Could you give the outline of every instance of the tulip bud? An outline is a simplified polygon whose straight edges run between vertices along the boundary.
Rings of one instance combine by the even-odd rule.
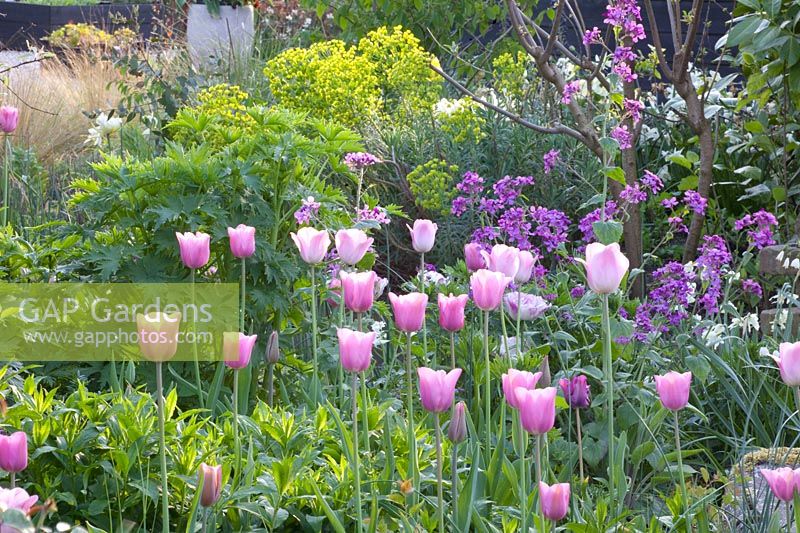
[[[272,331],[269,337],[266,350],[266,359],[268,363],[273,364],[278,363],[280,356],[279,339],[277,331]]]
[[[459,444],[465,440],[467,436],[466,409],[466,404],[462,401],[456,404],[449,424],[447,435],[450,441],[455,444]]]
[[[222,466],[211,466],[201,462],[198,472],[198,484],[202,484],[202,490],[200,500],[200,504],[204,507],[209,507],[214,505],[219,499],[221,491]]]

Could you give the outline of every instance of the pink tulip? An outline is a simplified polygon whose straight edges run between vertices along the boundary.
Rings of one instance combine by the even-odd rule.
[[[411,234],[412,246],[417,253],[427,253],[433,248],[438,225],[429,220],[423,219],[418,219],[414,221],[413,228],[407,226]]]
[[[26,432],[18,431],[8,435],[0,435],[0,469],[12,473],[17,473],[22,471],[27,467],[28,461],[28,446]]]
[[[19,111],[16,107],[5,105],[0,108],[0,130],[7,134],[12,133],[15,131],[18,125]]]
[[[396,326],[400,331],[407,332],[415,332],[421,330],[425,317],[425,312],[428,301],[427,294],[415,292],[399,296],[390,291],[389,298],[393,308]]]
[[[343,263],[353,266],[362,260],[369,248],[373,244],[373,239],[368,237],[366,233],[359,229],[341,229],[335,235],[335,243],[338,256]]]
[[[317,264],[323,261],[330,245],[330,237],[327,231],[321,230],[317,230],[308,226],[304,226],[297,231],[297,233],[292,232],[290,235],[298,249],[302,260],[308,264],[313,265]]]
[[[590,406],[590,390],[588,385],[586,376],[582,375],[577,375],[569,379],[563,378],[558,382],[565,399],[571,408],[575,409],[586,408]]]
[[[484,311],[490,311],[496,309],[501,305],[503,294],[507,286],[513,279],[499,272],[495,272],[485,269],[480,269],[471,275],[470,282],[473,300],[478,308]]]
[[[515,284],[525,284],[530,280],[533,272],[533,268],[536,260],[532,253],[526,250],[522,250],[518,252],[519,267],[514,277]]]
[[[692,372],[679,373],[672,371],[662,376],[655,376],[656,389],[662,404],[666,408],[673,411],[677,411],[683,408],[688,404],[690,388],[692,377]]]
[[[456,384],[462,372],[459,368],[454,369],[447,373],[442,370],[435,370],[425,367],[420,367],[417,369],[419,380],[419,386],[422,405],[427,411],[437,413],[449,410],[454,401],[455,389]]]
[[[525,293],[511,292],[504,295],[504,306],[510,317],[514,320],[518,318],[523,321],[532,320],[541,316],[551,306],[544,299],[536,295]]]
[[[447,436],[452,443],[457,444],[465,440],[467,436],[467,415],[465,402],[461,401],[455,405],[448,429]]]
[[[557,483],[550,486],[543,482],[539,482],[539,495],[541,511],[545,518],[556,522],[564,518],[569,510],[570,488],[569,483]]]
[[[797,472],[791,468],[785,467],[774,469],[758,469],[767,482],[775,497],[779,500],[785,502],[792,501],[795,492],[797,488]]]
[[[463,329],[465,322],[465,306],[469,298],[466,294],[455,296],[451,293],[448,297],[440,293],[438,296],[439,322],[440,327],[446,331],[451,332],[455,332]]]
[[[257,335],[248,336],[243,333],[237,332],[225,332],[223,335],[223,352],[225,365],[232,369],[237,370],[244,368],[249,364],[251,357],[252,351],[257,340]]]
[[[481,245],[477,243],[469,243],[464,246],[465,261],[467,269],[471,272],[486,268],[486,264],[482,252],[483,251]]]
[[[18,510],[26,514],[30,513],[33,507],[38,500],[38,496],[34,495],[30,495],[23,489],[18,487],[11,489],[0,488],[0,509],[4,510],[13,509]],[[19,530],[11,526],[0,525],[0,533],[19,533]]]
[[[230,248],[234,256],[238,258],[246,258],[252,256],[255,251],[255,228],[240,223],[236,228],[227,227],[230,244]]]
[[[374,293],[377,276],[374,271],[355,273],[349,273],[342,271],[340,275],[341,280],[344,291],[344,299],[346,307],[352,311],[358,313],[362,313],[370,310],[373,304]]]
[[[615,243],[608,246],[595,242],[586,246],[586,258],[584,262],[588,284],[593,291],[598,294],[609,294],[617,290],[629,266],[629,261],[620,250],[619,244]]]
[[[213,506],[218,501],[221,492],[222,474],[222,469],[221,465],[213,466],[208,465],[202,461],[198,471],[198,486],[202,480],[202,490],[200,498],[200,506],[207,507]]]
[[[779,344],[779,356],[772,356],[778,365],[781,377],[785,384],[791,387],[796,387],[800,386],[800,342],[790,343],[785,342]]]
[[[140,350],[144,358],[152,362],[162,362],[167,361],[175,355],[178,345],[177,337],[179,332],[181,313],[168,314],[159,312],[145,314],[136,314],[138,342]]]
[[[501,375],[502,387],[505,399],[509,406],[513,408],[518,408],[518,402],[516,396],[516,388],[522,388],[531,390],[535,388],[539,380],[543,376],[542,372],[533,373],[526,371],[520,371],[510,367],[507,372]]]
[[[545,434],[553,428],[556,414],[555,407],[556,390],[555,387],[550,387],[530,390],[523,387],[518,387],[515,389],[516,399],[521,417],[522,426],[527,432],[536,435],[540,435]]]
[[[490,253],[483,251],[482,255],[489,270],[502,273],[508,277],[513,279],[516,275],[519,268],[519,249],[502,244],[498,244],[493,246]]]
[[[186,267],[192,269],[197,269],[206,265],[210,257],[210,235],[199,231],[195,233],[188,232],[184,233],[175,232],[179,245],[181,258]]]
[[[327,282],[327,286],[329,293],[336,297],[328,297],[326,300],[329,305],[333,308],[338,308],[339,302],[339,298],[341,295],[341,290],[342,284],[340,278],[332,278]]]
[[[367,370],[371,361],[372,349],[376,336],[375,332],[364,333],[346,328],[338,328],[337,332],[341,365],[347,372],[361,372]]]

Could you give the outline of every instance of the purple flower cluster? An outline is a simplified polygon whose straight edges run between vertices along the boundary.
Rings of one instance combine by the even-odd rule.
[[[755,213],[746,215],[742,218],[735,221],[734,227],[737,232],[748,227],[747,236],[749,244],[759,250],[767,246],[775,245],[772,227],[778,225],[778,221],[774,214],[762,209]]]
[[[684,194],[684,202],[688,208],[698,215],[704,215],[707,206],[708,200],[701,195],[697,191],[691,190],[687,190]]]
[[[663,188],[663,183],[660,177],[654,173],[646,169],[643,176],[640,181],[645,188],[649,190],[651,194],[658,194]]]
[[[542,246],[549,252],[556,250],[559,246],[566,242],[568,237],[567,234],[571,221],[565,213],[556,209],[548,209],[544,207],[531,206],[530,211],[531,220],[535,223],[535,227],[530,234],[531,237],[538,239]]]
[[[529,236],[532,226],[531,222],[526,219],[526,210],[521,207],[514,207],[506,210],[498,219],[498,226],[503,233],[508,237],[509,243],[523,250],[528,250],[532,247],[528,236]]]
[[[363,209],[359,209],[357,215],[358,221],[369,221],[384,225],[389,224],[391,221],[385,208],[378,206],[370,209],[366,204]]]
[[[750,279],[744,279],[742,282],[742,289],[746,294],[750,294],[756,296],[760,299],[763,295],[763,290],[759,283],[754,280]]]
[[[583,36],[582,41],[585,46],[588,46],[592,44],[599,43],[600,41],[601,30],[596,26],[589,30],[586,30]]]
[[[718,235],[705,235],[696,262],[698,267],[700,279],[703,284],[705,291],[698,301],[708,314],[719,311],[718,303],[722,293],[722,280],[723,270],[730,264],[732,257],[728,249],[724,238]]]
[[[470,241],[476,243],[480,244],[486,247],[491,244],[494,240],[498,238],[499,234],[495,228],[490,226],[486,226],[484,227],[480,227],[473,231]]]
[[[637,307],[635,319],[635,331],[632,338],[645,343],[649,334],[655,332],[666,333],[669,326],[676,327],[689,316],[690,297],[694,292],[695,286],[693,275],[680,262],[673,261],[656,270],[653,274],[654,281],[645,303]]]
[[[535,180],[532,176],[518,176],[516,177],[506,176],[493,184],[493,191],[498,200],[504,205],[509,206],[514,205],[521,194],[524,187],[533,185]]]
[[[298,224],[305,224],[310,222],[313,217],[317,214],[321,205],[320,203],[315,201],[313,197],[310,196],[302,200],[301,207],[295,211],[294,216]]]
[[[456,185],[456,189],[462,194],[452,200],[451,212],[454,216],[459,217],[463,215],[470,208],[480,201],[480,196],[484,189],[484,180],[477,173],[470,171],[466,171],[461,181]]]
[[[583,297],[586,291],[585,287],[581,285],[579,285],[574,287],[570,290],[570,294],[573,299],[579,299]]]
[[[627,125],[618,125],[612,130],[610,135],[614,139],[619,143],[620,149],[624,150],[627,149],[632,148],[632,134],[628,129]]]
[[[607,5],[604,22],[620,29],[624,35],[630,38],[635,43],[646,38],[643,25],[641,23],[641,11],[639,6],[637,0],[613,0]]]
[[[663,200],[659,203],[665,208],[668,209],[672,209],[676,207],[678,203],[678,199],[675,197],[671,197]]]
[[[351,171],[359,170],[381,162],[377,156],[367,152],[352,152],[346,154],[344,158],[345,164],[349,167]]]
[[[668,223],[673,231],[677,233],[688,233],[688,229],[684,222],[682,217],[678,216],[672,216],[667,219]]]
[[[620,198],[629,204],[635,205],[646,201],[647,197],[647,193],[643,190],[638,182],[633,182],[635,183],[626,185],[620,193]]]
[[[544,172],[545,174],[549,174],[553,170],[560,160],[560,151],[555,149],[551,149],[543,156]]]
[[[641,114],[644,108],[644,105],[641,101],[633,99],[628,99],[624,99],[623,107],[626,114],[630,116],[634,123],[638,123],[641,119]]]
[[[580,91],[580,81],[569,81],[564,87],[562,93],[562,97],[561,102],[565,104],[570,104],[572,100],[572,97]]]
[[[587,243],[593,242],[595,238],[593,227],[594,222],[603,221],[613,220],[619,211],[616,202],[610,199],[605,206],[605,218],[602,217],[602,209],[598,208],[584,216],[579,222],[578,227],[582,234],[582,240]]]

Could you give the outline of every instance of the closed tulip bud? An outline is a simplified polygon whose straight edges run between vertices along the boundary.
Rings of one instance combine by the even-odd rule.
[[[465,324],[465,306],[469,298],[468,295],[463,294],[455,297],[452,293],[448,296],[440,293],[437,300],[439,312],[439,324],[445,331],[454,332],[461,330]]]
[[[200,498],[200,504],[204,507],[209,507],[214,505],[219,499],[221,491],[222,473],[222,469],[221,465],[215,466],[211,466],[201,462],[198,472],[198,484],[202,484],[202,490]]]
[[[140,351],[145,359],[152,362],[165,362],[172,358],[176,353],[178,345],[177,337],[179,332],[181,313],[168,314],[159,312],[153,312],[146,315],[136,314],[138,342]]]
[[[311,227],[306,226],[299,229],[296,233],[292,232],[290,235],[292,239],[297,247],[301,257],[304,262],[311,265],[315,265],[323,261],[330,245],[330,237],[327,231],[321,230],[317,230]]]
[[[692,374],[691,372],[679,373],[673,371],[661,376],[655,376],[656,389],[662,404],[666,408],[673,411],[677,411],[684,408],[688,404]]]
[[[0,435],[0,469],[12,473],[17,473],[22,471],[27,467],[28,461],[28,448],[27,437],[25,433],[20,430],[9,435]]]
[[[515,283],[520,284],[525,284],[532,278],[533,269],[536,259],[530,251],[522,250],[518,254],[519,266],[514,278]]]
[[[510,317],[514,320],[518,319],[524,321],[532,320],[541,316],[550,307],[549,303],[539,296],[533,294],[513,292],[509,292],[504,297],[504,306]]]
[[[357,313],[362,313],[370,310],[373,304],[373,301],[377,276],[374,271],[358,273],[349,273],[342,271],[340,274],[344,296],[345,306],[350,310]]]
[[[415,332],[421,330],[425,317],[425,311],[428,300],[427,294],[415,292],[400,296],[390,292],[389,297],[393,309],[395,320],[395,324],[398,330],[405,332]]]
[[[483,251],[481,245],[477,243],[469,243],[464,246],[465,261],[467,269],[471,272],[486,268],[486,264],[482,252]]]
[[[504,396],[509,406],[513,408],[518,408],[518,402],[516,396],[516,389],[521,388],[533,390],[542,376],[542,372],[533,373],[526,371],[520,371],[510,367],[506,373],[502,374],[501,379]]]
[[[238,258],[246,258],[252,256],[255,251],[255,228],[240,223],[236,228],[228,227],[227,230],[229,238],[231,251],[234,256]]]
[[[552,387],[530,390],[523,387],[517,387],[515,390],[522,426],[529,433],[536,435],[541,435],[545,434],[553,428],[556,414],[555,407],[556,389]]]
[[[442,370],[436,371],[426,367],[420,367],[417,369],[419,380],[419,388],[422,405],[428,412],[443,412],[450,408],[454,400],[455,390],[456,384],[462,372],[459,368],[454,369],[446,373]]]
[[[465,440],[467,435],[466,406],[465,402],[461,401],[455,405],[448,429],[447,435],[450,441],[455,444],[459,444]]]
[[[232,369],[237,370],[244,368],[249,364],[254,346],[257,340],[257,335],[248,336],[243,333],[237,332],[227,332],[223,334],[223,352],[225,365]]]
[[[280,358],[279,336],[277,331],[272,331],[269,337],[265,354],[267,362],[271,364],[274,364],[278,362]]]
[[[590,403],[590,392],[586,376],[582,375],[577,375],[569,379],[563,378],[558,382],[565,399],[571,408],[576,409],[589,407]]]
[[[800,478],[798,478],[798,471],[788,467],[773,469],[759,469],[760,473],[766,480],[774,496],[779,500],[785,502],[793,501],[794,494],[798,487],[798,482],[800,482]]]
[[[570,488],[569,483],[557,483],[550,486],[543,482],[539,482],[540,505],[541,511],[545,518],[556,522],[564,518],[569,510]]]
[[[210,257],[210,235],[199,231],[195,233],[188,232],[184,233],[175,232],[178,242],[180,251],[181,259],[187,268],[193,269],[197,269],[206,265]]]
[[[495,272],[485,269],[480,269],[471,275],[470,284],[472,294],[472,298],[476,306],[483,311],[489,311],[497,309],[501,304],[504,292],[508,284],[513,279],[499,272]]]
[[[629,261],[620,250],[619,244],[615,243],[608,246],[595,242],[586,246],[586,258],[584,262],[588,284],[593,291],[598,294],[609,294],[617,290],[629,266]]]
[[[785,384],[791,387],[796,387],[800,386],[800,342],[790,343],[784,342],[779,345],[779,356],[772,356],[778,365],[781,377]]]
[[[408,226],[411,236],[412,242],[412,246],[417,253],[428,253],[433,247],[435,242],[435,238],[438,226],[430,220],[422,219],[418,219],[414,221],[413,228]]]
[[[12,133],[15,131],[18,125],[19,116],[19,112],[18,108],[11,106],[5,105],[0,108],[0,130],[7,134]]]
[[[338,256],[340,260],[346,264],[353,266],[361,261],[372,244],[374,239],[368,237],[366,233],[359,229],[344,229],[338,231],[335,235],[335,243]]]
[[[501,272],[506,276],[513,279],[516,275],[519,268],[519,249],[502,244],[498,244],[493,246],[490,253],[482,252],[486,264],[488,269],[495,272]]]
[[[340,361],[343,368],[349,372],[361,372],[367,370],[371,362],[372,350],[376,336],[375,332],[364,333],[346,328],[338,328],[337,333],[339,348]]]

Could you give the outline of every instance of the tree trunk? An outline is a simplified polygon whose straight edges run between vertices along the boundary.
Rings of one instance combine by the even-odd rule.
[[[630,262],[630,269],[640,268],[642,264],[643,247],[642,238],[642,226],[641,211],[638,205],[628,205],[627,209],[628,217],[623,226],[623,236],[626,255]],[[627,184],[632,185],[638,180],[638,169],[636,153],[636,146],[638,138],[637,129],[632,119],[628,116],[623,123],[633,135],[633,147],[621,151],[621,164]],[[644,276],[638,276],[630,287],[632,297],[641,297],[644,293]],[[636,99],[634,84],[625,82],[623,89],[625,98],[630,99]]]

